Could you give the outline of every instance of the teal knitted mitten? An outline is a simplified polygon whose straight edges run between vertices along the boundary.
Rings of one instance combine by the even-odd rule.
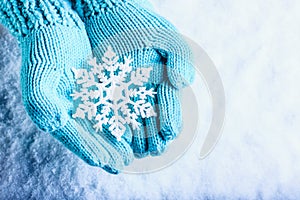
[[[174,139],[180,133],[182,126],[180,96],[180,89],[192,83],[194,76],[194,70],[191,63],[191,53],[189,48],[172,24],[160,16],[148,9],[142,6],[140,2],[131,0],[75,0],[74,7],[77,11],[84,22],[92,47],[94,54],[100,61],[108,45],[112,47],[118,56],[129,57],[133,59],[133,68],[136,69],[143,67],[151,67],[152,69],[149,81],[144,87],[151,88],[157,93],[154,100],[149,100],[156,108],[157,117],[151,117],[143,119],[138,119],[145,127],[139,131],[133,131],[131,146],[136,157],[140,158],[149,155],[159,155],[166,149],[168,142]]]
[[[86,67],[88,56],[91,56],[91,50],[89,41],[83,24],[77,13],[72,10],[70,5],[58,0],[43,0],[39,1],[25,0],[4,0],[0,5],[0,21],[10,30],[12,34],[18,38],[22,52],[21,84],[23,101],[26,111],[35,124],[42,130],[49,132],[69,149],[89,164],[95,166],[99,166],[111,173],[116,173],[126,165],[130,163],[133,158],[132,150],[125,140],[118,141],[105,130],[99,134],[91,131],[89,123],[82,120],[74,120],[71,116],[74,111],[74,107],[72,97],[70,96],[75,88],[75,82],[72,70],[73,67],[80,68]]]

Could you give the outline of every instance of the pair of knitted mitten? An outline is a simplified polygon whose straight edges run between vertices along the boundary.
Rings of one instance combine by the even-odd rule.
[[[175,138],[180,132],[182,127],[182,119],[180,99],[180,93],[182,88],[192,83],[194,76],[194,70],[191,63],[192,56],[188,46],[172,24],[160,16],[155,13],[140,1],[128,0],[73,0],[73,7],[78,13],[85,25],[91,44],[94,56],[100,61],[108,46],[111,46],[114,51],[122,58],[132,58],[132,71],[144,68],[151,69],[149,80],[144,86],[156,92],[155,98],[148,98],[148,100],[155,109],[156,116],[143,118],[139,117],[137,120],[144,126],[140,129],[136,130],[132,127],[132,141],[130,141],[135,157],[140,158],[149,155],[161,155],[165,150],[169,142]]]
[[[22,52],[21,82],[23,101],[27,112],[35,124],[41,129],[50,133],[72,151],[90,165],[99,166],[111,173],[116,173],[131,162],[134,154],[137,157],[143,157],[147,155],[160,155],[165,149],[169,141],[175,138],[180,131],[182,125],[180,99],[180,89],[191,83],[193,79],[194,72],[190,62],[191,56],[189,49],[176,30],[169,22],[145,8],[139,2],[122,0],[95,0],[91,1],[83,0],[75,2],[76,13],[67,2],[56,0],[46,0],[42,1],[32,0],[4,0],[0,7],[0,21],[18,38]],[[78,88],[77,81],[74,76],[74,71],[89,68],[87,60],[90,56],[95,56],[99,62],[110,45],[122,61],[131,60],[131,68],[137,73],[139,68],[151,68],[150,81],[142,86],[157,93],[154,98],[147,97],[147,101],[155,108],[156,116],[135,118],[138,122],[145,126],[138,130],[134,129],[127,124],[122,137],[115,137],[112,133],[110,126],[102,126],[101,131],[96,130],[91,120],[79,119],[74,118],[74,107],[78,106],[71,97]],[[109,119],[114,117],[108,114]]]
[[[34,123],[41,129],[50,133],[61,142],[69,149],[85,161],[91,165],[101,167],[111,173],[116,173],[126,165],[132,161],[133,155],[131,147],[124,139],[117,141],[106,128],[100,133],[93,130],[89,122],[84,120],[77,120],[71,117],[74,107],[71,95],[76,85],[72,69],[73,67],[85,68],[87,64],[87,58],[92,55],[90,44],[84,25],[76,12],[71,7],[70,3],[65,2],[58,0],[3,0],[0,5],[0,22],[6,26],[14,36],[18,38],[22,52],[21,83],[23,103],[28,114]]]

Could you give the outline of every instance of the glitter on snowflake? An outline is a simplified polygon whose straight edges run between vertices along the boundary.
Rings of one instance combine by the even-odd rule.
[[[130,124],[134,130],[139,130],[141,125],[137,120],[139,117],[144,118],[148,118],[156,115],[153,107],[147,100],[154,97],[155,93],[153,88],[149,89],[143,86],[149,79],[152,68],[139,68],[133,71],[130,65],[133,61],[130,57],[125,57],[123,62],[118,62],[119,58],[109,45],[109,47],[102,58],[103,63],[98,65],[96,58],[90,59],[89,64],[92,70],[72,68],[77,83],[80,87],[80,90],[71,95],[74,100],[81,100],[76,110],[75,114],[72,115],[73,118],[87,119],[93,123],[93,126],[96,132],[102,131],[103,126],[108,126],[109,131],[120,141],[122,136],[126,130],[125,124]]]

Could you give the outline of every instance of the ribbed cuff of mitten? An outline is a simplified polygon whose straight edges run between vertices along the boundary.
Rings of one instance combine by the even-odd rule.
[[[67,26],[77,26],[80,19],[76,16],[76,12],[72,12],[69,4],[63,1],[57,0],[43,0],[39,1],[23,0],[3,0],[0,5],[0,23],[4,24],[10,31],[13,35],[19,38],[22,37],[26,37],[31,31],[39,29],[43,27],[52,25],[59,24]]]
[[[102,13],[106,12],[110,9],[114,9],[117,5],[121,5],[127,2],[137,3],[136,2],[135,0],[73,0],[74,4],[74,7],[80,16],[80,17],[84,19],[92,17],[92,16],[96,16]]]

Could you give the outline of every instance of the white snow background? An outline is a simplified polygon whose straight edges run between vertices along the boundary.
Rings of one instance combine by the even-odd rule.
[[[203,119],[200,124],[201,130],[197,139],[187,153],[172,166],[155,173],[140,175],[121,174],[117,176],[109,174],[98,168],[90,167],[67,150],[48,134],[39,131],[28,118],[21,102],[19,82],[20,54],[16,41],[1,27],[0,32],[0,199],[173,199],[300,199],[300,80],[300,0],[184,0],[153,0],[159,13],[175,24],[181,32],[196,41],[208,54],[217,66],[225,87],[227,107],[226,120],[222,137],[213,152],[204,160],[198,160],[201,145],[209,124],[209,120]],[[209,114],[200,114],[203,118]],[[196,94],[205,96],[205,88],[203,94]]]

